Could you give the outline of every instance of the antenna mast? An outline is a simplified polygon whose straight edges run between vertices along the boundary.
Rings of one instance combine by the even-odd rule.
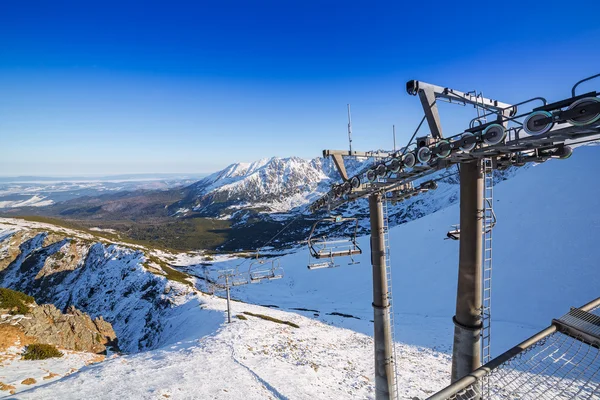
[[[347,104],[348,112],[348,127],[349,147],[349,153],[351,156],[352,152],[352,139],[351,135],[352,135],[351,115],[350,104]]]

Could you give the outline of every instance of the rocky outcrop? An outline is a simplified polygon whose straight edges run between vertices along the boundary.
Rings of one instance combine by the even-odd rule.
[[[9,315],[9,310],[0,309],[0,331],[18,329],[27,338],[27,342],[34,342],[54,345],[61,349],[99,353],[105,353],[108,348],[118,350],[116,335],[111,325],[100,317],[93,320],[86,314],[71,306],[64,314],[52,304],[39,305],[31,304],[29,313],[25,315]]]
[[[155,348],[168,339],[169,322],[165,315],[170,314],[179,305],[173,299],[191,291],[190,286],[169,280],[177,278],[175,269],[167,277],[159,264],[149,270],[145,267],[150,261],[142,250],[121,245],[104,243],[86,238],[82,233],[73,231],[68,233],[48,228],[29,228],[25,222],[13,229],[13,224],[3,224],[0,220],[0,259],[11,258],[6,266],[0,269],[0,286],[25,293],[41,304],[53,304],[66,315],[72,305],[91,316],[99,328],[103,326],[101,316],[111,324],[118,336],[120,351],[133,352]]]

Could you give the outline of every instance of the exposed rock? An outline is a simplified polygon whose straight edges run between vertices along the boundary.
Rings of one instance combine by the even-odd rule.
[[[43,377],[44,380],[48,380],[53,378],[59,376],[59,374],[51,372],[49,372],[48,375]]]
[[[76,269],[78,264],[82,261],[82,252],[78,247],[82,245],[75,240],[69,240],[54,234],[50,234],[46,237],[53,235],[55,240],[50,244],[61,243],[62,245],[56,252],[50,255],[45,259],[43,267],[38,273],[34,279],[38,279],[67,271],[72,271]]]
[[[65,314],[71,305],[85,312],[96,321],[90,321],[102,339],[114,337],[105,332],[109,323],[119,337],[119,349],[129,352],[155,348],[168,339],[164,333],[167,326],[163,316],[177,306],[173,299],[191,290],[189,286],[168,280],[174,276],[178,279],[177,271],[169,269],[169,277],[156,265],[151,271],[145,267],[149,259],[142,250],[121,245],[108,244],[82,239],[75,234],[56,233],[50,229],[46,232],[35,229],[31,229],[24,241],[16,246],[20,253],[7,267],[0,271],[0,285],[32,296],[40,304],[53,304]],[[5,235],[0,237],[0,261],[4,256],[12,237]],[[48,246],[43,245],[47,236],[55,235]],[[57,340],[48,343],[61,345]]]
[[[35,342],[54,345],[62,349],[100,353],[105,353],[108,346],[117,349],[117,339],[111,325],[100,317],[93,320],[86,314],[70,306],[65,315],[53,305],[49,304],[43,305],[32,304],[30,313],[24,316],[13,317],[8,315],[0,317],[0,329],[7,323],[11,330],[18,328],[23,335],[15,334],[21,344]],[[4,310],[0,310],[1,315]]]
[[[13,234],[5,243],[7,242],[6,246],[0,249],[0,271],[5,269],[13,262],[14,262],[21,253],[21,249],[20,247],[22,243],[30,239],[36,235],[35,231],[29,230],[21,230]]]
[[[0,391],[11,391],[11,394],[13,394],[15,387],[16,386],[5,384],[2,382],[0,382]]]
[[[37,381],[33,378],[27,378],[21,382],[21,384],[26,385],[31,385],[37,383]]]

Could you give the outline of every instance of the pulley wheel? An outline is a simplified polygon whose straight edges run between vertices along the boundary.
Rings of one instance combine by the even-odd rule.
[[[420,163],[427,163],[431,158],[431,152],[429,148],[427,147],[422,147],[418,150],[417,154],[417,158]]]
[[[451,154],[451,150],[450,143],[446,140],[442,140],[436,145],[437,151],[438,149],[437,157],[442,159],[446,158]]]
[[[379,178],[384,178],[387,173],[387,167],[383,164],[379,164],[376,168],[376,173]]]
[[[401,160],[399,158],[395,158],[389,163],[388,168],[389,170],[394,173],[398,173],[400,171],[402,164]]]
[[[376,173],[374,169],[369,169],[366,173],[367,180],[370,182],[374,182],[377,178],[377,177]]]
[[[552,117],[552,113],[545,111],[535,111],[526,117],[523,124],[523,130],[530,135],[539,135],[544,134],[551,130],[554,124],[553,121],[540,125],[536,125],[535,122],[541,120]]]
[[[506,135],[505,128],[501,125],[497,124],[493,124],[484,129],[482,136],[484,141],[488,145],[495,145],[501,143],[504,139]]]
[[[334,196],[335,198],[339,198],[342,194],[343,193],[341,185],[335,185],[333,190]]]
[[[585,110],[581,110],[579,115],[566,121],[571,124],[577,126],[583,126],[592,124],[600,120],[600,112],[585,112]],[[567,110],[571,110],[577,107],[594,105],[595,104],[600,103],[600,99],[596,97],[586,97],[588,98],[583,98],[576,101],[569,106]]]
[[[350,182],[347,181],[342,184],[342,190],[344,194],[347,194],[351,192],[352,191],[352,187],[350,183]]]
[[[359,188],[361,184],[360,179],[358,176],[353,176],[355,177],[351,178],[350,183],[352,187],[352,188],[357,189]]]
[[[567,159],[572,156],[573,151],[572,147],[567,145],[566,145],[559,147],[556,151],[555,155],[560,159]]]
[[[409,168],[413,168],[416,162],[416,159],[414,153],[407,153],[403,158],[403,162],[405,166]]]
[[[461,137],[460,141],[459,139],[460,147],[459,145],[460,150],[465,151],[463,152],[468,152],[474,149],[476,145],[477,144],[473,134],[469,132],[465,132]],[[464,142],[470,138],[473,138],[472,142],[466,143]]]

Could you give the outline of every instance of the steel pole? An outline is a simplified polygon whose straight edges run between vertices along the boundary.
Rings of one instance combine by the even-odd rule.
[[[229,279],[227,275],[226,278],[226,285],[227,303],[227,307],[228,323],[231,323],[231,316],[230,297],[230,292]]]
[[[379,192],[369,196],[369,201],[371,232],[371,258],[373,277],[373,297],[374,319],[375,387],[377,400],[390,399],[394,393],[395,381],[393,351],[389,310],[390,304],[388,296],[388,287],[386,270],[384,232],[384,225],[382,203],[382,196]]]
[[[453,319],[455,326],[453,348],[451,381],[454,382],[467,375],[480,366],[480,334],[482,325],[481,318],[482,294],[481,290],[482,270],[482,234],[483,200],[483,175],[480,160],[469,163],[461,163],[460,168],[460,231],[459,264],[456,307],[456,313]]]

